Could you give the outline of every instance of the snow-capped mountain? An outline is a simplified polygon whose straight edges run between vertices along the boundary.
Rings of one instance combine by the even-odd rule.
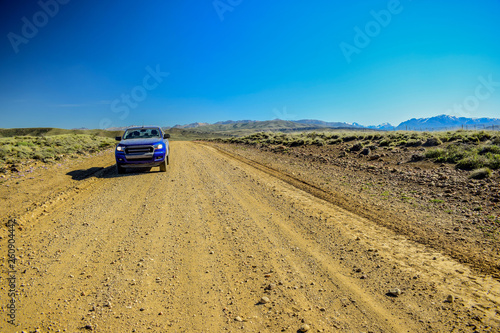
[[[435,117],[425,118],[414,118],[403,122],[398,125],[396,129],[401,130],[411,129],[422,130],[452,129],[457,128],[466,128],[471,129],[475,127],[478,128],[487,128],[494,125],[496,126],[500,125],[500,118],[474,118],[458,117],[447,115],[440,115]]]

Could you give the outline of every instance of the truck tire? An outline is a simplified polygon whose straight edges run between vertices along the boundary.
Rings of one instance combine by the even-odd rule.
[[[166,158],[166,164],[169,165],[169,155],[167,155]]]
[[[160,172],[166,172],[167,159],[166,159],[160,164],[159,168],[160,166]]]
[[[125,172],[125,168],[122,167],[117,164],[116,166],[116,170],[118,174],[124,174]]]

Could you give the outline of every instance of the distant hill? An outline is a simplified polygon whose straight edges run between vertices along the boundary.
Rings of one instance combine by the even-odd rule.
[[[364,127],[360,125],[355,123],[351,124],[343,122],[328,122],[319,120],[307,119],[302,119],[304,120],[300,120],[294,121],[294,122],[302,124],[313,125],[321,126],[321,127],[342,128],[362,128]]]
[[[203,132],[224,133],[234,135],[241,135],[261,131],[279,131],[283,132],[312,130],[317,129],[324,129],[325,126],[314,125],[310,124],[304,124],[292,121],[275,119],[276,120],[263,121],[235,122],[232,121],[228,122],[221,122],[211,125],[201,126],[195,129],[196,131]]]
[[[232,124],[241,123],[245,123],[258,122],[254,120],[240,120],[236,121],[230,120],[226,120],[228,121],[220,121],[213,124],[216,125],[223,125]]]
[[[395,126],[394,126],[389,123],[382,123],[382,124],[374,126],[375,125],[367,126],[367,128],[378,130],[394,130],[395,128]]]
[[[205,123],[195,122],[197,123],[193,123],[185,125],[176,125],[171,128],[178,128],[182,129],[191,128],[197,128],[203,126],[210,125],[209,123]]]
[[[176,125],[173,127],[163,127],[166,131],[176,129],[190,131],[199,135],[209,134],[238,136],[261,131],[279,131],[283,132],[325,130],[339,129],[354,130],[379,130],[383,131],[394,130],[421,130],[425,131],[455,129],[461,128],[468,129],[500,129],[500,119],[496,118],[474,118],[458,117],[443,115],[427,118],[414,118],[403,122],[397,126],[394,126],[389,123],[383,123],[379,125],[364,126],[357,123],[335,122],[330,122],[312,119],[292,120],[283,120],[277,119],[264,121],[248,120],[234,120],[221,121],[211,124],[198,122],[184,125]],[[114,127],[107,130],[123,131],[126,127]],[[188,132],[181,132],[185,134]]]
[[[490,128],[493,126],[500,126],[500,118],[474,118],[458,117],[446,115],[440,115],[435,117],[425,118],[414,118],[401,123],[395,128],[398,130],[435,130],[463,128],[472,129]]]
[[[70,129],[48,128],[10,128],[8,129],[0,129],[0,137],[28,136],[49,136],[67,134],[81,134],[94,135],[106,137],[113,138],[122,134],[122,131],[112,131],[100,129],[95,129],[91,130],[85,129],[76,129],[68,130]]]

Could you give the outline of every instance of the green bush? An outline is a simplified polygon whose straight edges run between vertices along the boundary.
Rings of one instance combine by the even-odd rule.
[[[500,154],[496,154],[490,156],[487,161],[487,166],[490,168],[495,170],[500,169]]]
[[[389,146],[391,142],[390,140],[386,139],[382,140],[381,140],[379,144],[379,146],[384,147]]]
[[[500,154],[500,146],[494,145],[488,145],[480,148],[479,153],[479,154],[483,155],[489,153],[496,154]]]
[[[343,137],[343,141],[346,142],[352,141],[357,139],[357,136],[355,135],[346,135]]]
[[[413,138],[409,140],[408,140],[406,144],[406,146],[411,147],[417,147],[421,145],[422,145],[422,141],[417,139],[413,139]]]
[[[473,156],[466,157],[462,159],[457,162],[456,167],[457,169],[466,170],[472,170],[476,169],[481,168],[484,166],[486,161],[483,157],[476,155],[471,155]]]
[[[429,138],[425,141],[424,146],[438,146],[442,144],[442,141],[438,138],[434,137],[430,137],[432,138]]]
[[[471,135],[471,137],[475,138],[481,142],[489,140],[492,136],[490,133],[483,131],[479,131],[481,132],[477,132]]]
[[[329,145],[333,145],[338,144],[343,142],[344,141],[340,138],[333,138],[329,140],[328,139],[326,143]]]
[[[425,157],[429,159],[437,159],[441,158],[446,155],[446,152],[442,149],[441,149],[437,148],[439,149],[434,149],[426,151],[425,153]]]
[[[488,178],[491,176],[492,172],[489,168],[482,168],[474,171],[470,174],[469,178],[476,179],[483,179]]]

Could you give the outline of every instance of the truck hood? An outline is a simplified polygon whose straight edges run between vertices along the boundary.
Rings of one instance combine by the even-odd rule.
[[[119,144],[122,145],[128,146],[139,145],[152,145],[156,143],[162,142],[164,141],[160,138],[142,138],[137,139],[133,139],[121,140]]]

